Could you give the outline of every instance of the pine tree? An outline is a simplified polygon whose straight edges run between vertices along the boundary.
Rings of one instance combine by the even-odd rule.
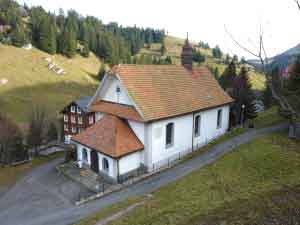
[[[220,75],[218,67],[215,67],[215,69],[213,71],[214,76],[216,80],[219,80]]]
[[[56,28],[54,23],[52,23],[49,17],[46,17],[42,19],[39,29],[39,41],[38,45],[41,50],[45,51],[50,54],[55,54],[57,46],[56,45]]]
[[[77,41],[75,32],[70,28],[66,27],[61,37],[62,43],[62,53],[70,58],[74,57],[76,53],[77,47]]]
[[[222,52],[219,46],[218,45],[212,50],[213,56],[213,57],[218,58],[222,58],[223,53]]]
[[[98,73],[98,77],[99,81],[102,81],[106,73],[106,67],[104,63],[102,63],[100,69]]]
[[[220,76],[219,82],[221,86],[222,86],[224,90],[231,89],[233,88],[235,77],[236,79],[237,74],[236,70],[236,66],[234,62],[232,61],[225,70],[221,77]]]
[[[26,45],[26,36],[25,31],[22,25],[16,24],[16,26],[12,36],[12,41],[13,45],[15,45],[17,47],[22,47],[25,43]]]
[[[82,55],[85,57],[89,57],[90,52],[89,45],[88,41],[84,41],[83,50],[82,51]]]
[[[257,115],[256,108],[254,100],[256,99],[254,92],[253,92],[251,83],[249,78],[247,69],[243,66],[240,73],[236,78],[234,82],[233,92],[233,96],[231,96],[235,99],[234,108],[236,111],[238,116],[239,114],[241,117],[243,112],[244,114],[243,116],[244,120],[248,119],[252,119],[256,117]],[[244,111],[242,107],[242,106],[244,106]],[[240,117],[239,122],[241,119]]]
[[[168,55],[165,59],[165,64],[172,64],[172,58],[169,56]]]
[[[166,51],[166,47],[164,42],[163,41],[160,49],[160,52],[162,56],[165,55]]]
[[[289,85],[289,89],[292,91],[300,90],[300,56],[298,56],[295,60],[295,61],[292,66],[292,68],[290,72]]]

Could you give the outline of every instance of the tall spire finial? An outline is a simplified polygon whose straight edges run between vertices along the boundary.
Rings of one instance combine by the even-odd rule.
[[[188,39],[189,37],[189,35],[187,31],[187,36],[185,41],[185,45],[184,43],[181,56],[181,62],[184,67],[189,70],[192,70],[193,64],[193,48],[190,44]]]

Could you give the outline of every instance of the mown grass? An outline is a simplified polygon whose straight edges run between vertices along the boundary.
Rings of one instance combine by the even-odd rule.
[[[286,121],[286,119],[279,115],[278,108],[278,106],[273,106],[265,111],[258,113],[258,115],[254,120],[254,124],[256,128],[259,128],[271,126],[277,124],[282,123]]]
[[[102,210],[94,215],[91,216],[85,219],[84,219],[77,224],[75,225],[94,225],[101,220],[110,216],[138,202],[144,201],[142,200],[145,198],[141,197],[137,197],[137,198],[128,199],[127,201],[122,202],[118,204],[113,205]]]
[[[239,208],[238,202],[242,203],[249,200],[253,204],[242,205],[249,210],[249,215],[241,214],[237,215],[240,222],[245,217],[247,217],[247,221],[256,220],[256,215],[251,215],[251,211],[252,207],[259,208],[260,204],[260,200],[259,196],[275,192],[281,190],[283,186],[293,187],[299,184],[300,166],[299,142],[289,140],[285,134],[272,134],[258,139],[240,147],[234,152],[225,156],[224,158],[209,166],[193,173],[179,181],[165,187],[154,193],[153,199],[147,201],[146,205],[138,208],[121,219],[112,223],[116,225],[138,225],[147,224],[164,225],[191,224],[191,222],[198,222],[194,224],[202,224],[212,212],[221,208],[225,210],[220,212],[225,216],[226,211],[225,208],[232,204],[235,208]],[[221,218],[226,221],[233,219],[229,216]]]
[[[44,105],[48,110],[50,115],[55,115],[67,104],[72,100],[84,95],[89,95],[93,94],[97,86],[96,76],[100,66],[100,62],[92,53],[89,58],[84,58],[78,55],[74,59],[69,59],[60,55],[51,56],[37,49],[33,49],[29,51],[11,46],[0,45],[0,63],[1,67],[0,74],[0,79],[7,79],[8,83],[4,85],[0,85],[0,97],[1,111],[9,116],[18,122],[28,122],[28,113],[34,104]],[[48,63],[44,58],[51,58],[58,66],[66,71],[65,75],[60,76],[52,71],[48,70]]]
[[[34,159],[30,162],[26,163],[16,166],[10,166],[0,167],[0,188],[3,189],[7,189],[15,184],[18,179],[19,179],[32,169],[45,163],[57,158],[65,156],[64,155],[64,153],[60,152],[56,153],[54,153],[47,156],[40,156]]]
[[[215,224],[220,224],[224,222],[230,222],[224,224],[253,224],[262,220],[271,214],[280,215],[284,220],[285,212],[296,205],[300,207],[299,201],[294,201],[289,204],[283,204],[278,208],[278,202],[283,201],[288,198],[294,198],[293,193],[298,190],[298,198],[300,193],[300,155],[299,142],[288,139],[286,134],[280,133],[265,136],[241,146],[215,163],[195,172],[180,180],[162,188],[153,194],[153,198],[147,201],[145,205],[140,207],[118,220],[110,223],[116,225],[144,225],[149,224],[156,225]],[[104,215],[102,211],[89,218],[78,224],[92,225],[104,218],[115,213],[115,209],[122,209],[127,207],[131,202],[125,201],[122,205],[118,204],[107,208]]]

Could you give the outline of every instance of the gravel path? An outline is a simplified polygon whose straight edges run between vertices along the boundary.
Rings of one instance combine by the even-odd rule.
[[[164,172],[157,174],[150,178],[139,183],[135,184],[120,191],[106,196],[100,199],[81,206],[74,206],[66,195],[72,196],[72,183],[57,189],[58,183],[63,181],[58,180],[55,176],[48,178],[49,171],[53,171],[53,169],[61,160],[56,160],[46,165],[33,170],[30,174],[23,179],[12,189],[0,199],[0,217],[1,225],[68,225],[76,222],[103,208],[122,201],[128,198],[148,194],[197,170],[217,160],[227,153],[231,152],[238,146],[246,143],[262,135],[283,130],[287,130],[287,124],[283,124],[275,126],[256,130],[251,130],[239,136],[233,138],[227,141],[214,146],[208,151],[199,156],[180,164],[173,168]],[[42,181],[43,179],[48,181]]]

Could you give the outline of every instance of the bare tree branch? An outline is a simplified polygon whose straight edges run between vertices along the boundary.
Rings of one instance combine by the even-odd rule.
[[[277,100],[284,111],[288,111],[297,116],[296,112],[295,111],[291,106],[287,100],[279,91],[274,88],[271,75],[269,74],[267,70],[266,65],[268,65],[268,59],[266,51],[264,44],[264,40],[263,37],[264,33],[261,25],[260,27],[259,42],[259,48],[257,53],[254,52],[250,50],[235,39],[232,34],[228,31],[225,25],[224,26],[226,32],[235,44],[242,49],[260,60],[262,67],[263,72],[265,75],[267,79],[267,85],[269,86],[272,93],[273,98]],[[297,1],[298,3],[298,0],[294,0]]]
[[[299,0],[294,0],[297,5],[299,10],[300,10],[300,4]]]
[[[260,57],[259,55],[253,52],[238,42],[233,36],[227,29],[225,25],[224,26],[225,31],[229,36],[235,43],[237,45],[245,51],[254,56],[255,57]]]

